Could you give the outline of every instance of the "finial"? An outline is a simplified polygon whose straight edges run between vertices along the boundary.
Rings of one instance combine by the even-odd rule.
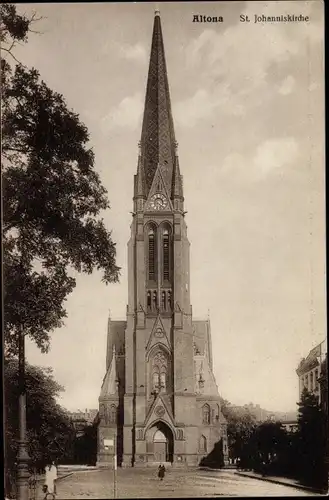
[[[155,11],[155,17],[158,16],[160,16],[160,11],[158,7],[157,7]]]
[[[174,145],[175,151],[177,151],[178,147],[178,142],[176,141],[175,140]]]

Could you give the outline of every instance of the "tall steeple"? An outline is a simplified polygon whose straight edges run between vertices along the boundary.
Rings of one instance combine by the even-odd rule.
[[[175,138],[171,107],[164,48],[159,10],[155,14],[150,59],[145,102],[140,148],[140,152],[139,177],[142,174],[145,187],[145,196],[147,196],[151,187],[154,176],[159,164],[162,172],[161,173],[166,185],[167,191],[171,197],[173,181],[173,173],[175,161]]]

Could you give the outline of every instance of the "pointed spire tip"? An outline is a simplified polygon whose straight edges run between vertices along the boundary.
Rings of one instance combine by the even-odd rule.
[[[159,16],[160,18],[160,11],[161,10],[157,9],[155,11],[155,17]]]

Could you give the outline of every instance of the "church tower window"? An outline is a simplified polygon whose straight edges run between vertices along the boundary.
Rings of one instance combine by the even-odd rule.
[[[167,353],[160,349],[155,352],[151,362],[152,376],[152,389],[161,392],[167,392],[168,388],[169,376],[169,359]]]
[[[166,371],[166,367],[163,367],[163,370],[165,370],[161,372],[160,377],[160,385],[161,391],[165,392],[166,390]]]
[[[170,277],[170,260],[169,255],[170,251],[169,240],[169,233],[168,229],[164,229],[163,234],[163,280],[165,281],[169,281]]]
[[[169,311],[172,307],[172,296],[171,291],[168,291],[168,305]]]
[[[153,291],[153,309],[156,310],[157,310],[158,307],[156,306],[158,305],[157,302],[157,291]]]
[[[208,404],[205,404],[202,409],[202,420],[203,424],[209,425],[210,423],[210,408]]]
[[[162,308],[165,312],[166,308],[166,292],[164,291],[162,291]]]
[[[148,279],[151,281],[156,281],[156,232],[155,230],[152,226],[149,230],[148,235]]]
[[[157,372],[157,367],[154,367],[153,378],[153,390],[154,390],[158,391],[160,386],[160,376],[158,370]]]
[[[206,437],[202,435],[200,438],[199,445],[199,452],[202,453],[206,453],[207,451],[207,441]]]
[[[147,294],[147,306],[148,310],[151,310],[152,306],[152,300],[151,291],[148,291]]]

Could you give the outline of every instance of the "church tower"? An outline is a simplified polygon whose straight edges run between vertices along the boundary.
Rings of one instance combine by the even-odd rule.
[[[213,450],[216,443],[220,443],[225,460],[227,456],[226,422],[221,413],[219,395],[212,369],[212,353],[209,320],[193,321],[190,299],[190,265],[189,258],[190,244],[188,240],[184,208],[183,183],[180,171],[171,107],[160,15],[158,10],[155,15],[143,120],[136,174],[134,178],[133,217],[128,245],[128,295],[127,316],[125,321],[113,321],[109,318],[106,369],[99,400],[98,465],[111,465],[113,456],[116,450],[119,466],[145,466],[167,461],[175,465],[196,465]]]

